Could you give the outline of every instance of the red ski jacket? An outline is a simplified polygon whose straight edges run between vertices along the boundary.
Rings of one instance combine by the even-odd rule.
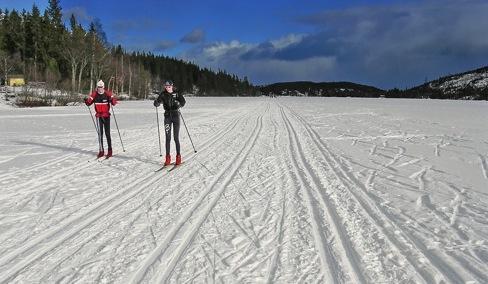
[[[85,100],[85,102],[88,106],[94,103],[95,105],[96,117],[101,117],[105,118],[110,117],[110,105],[108,104],[116,105],[117,103],[117,99],[113,96],[111,91],[109,90],[104,90],[106,91],[102,94],[98,94],[95,90],[90,94],[89,98]]]

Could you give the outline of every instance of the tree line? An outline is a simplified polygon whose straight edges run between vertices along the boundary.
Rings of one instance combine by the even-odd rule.
[[[286,82],[267,85],[261,87],[261,92],[264,94],[274,96],[298,96],[302,95],[307,96],[334,97],[346,97],[350,96],[355,97],[378,97],[384,94],[383,90],[370,86],[347,82],[326,82],[318,83],[306,81],[299,81],[295,82]]]
[[[203,96],[216,96],[255,95],[260,91],[248,82],[247,78],[241,79],[237,76],[221,70],[215,71],[181,60],[147,52],[129,52],[119,45],[114,46],[107,42],[107,38],[99,20],[94,20],[86,30],[73,14],[69,20],[69,26],[65,26],[59,0],[49,0],[47,9],[42,13],[34,3],[31,11],[0,10],[0,76],[5,80],[14,75],[23,75],[27,82],[42,82],[51,89],[57,89],[77,93],[85,93],[94,88],[97,80],[102,79],[106,82],[106,86],[118,93],[137,98],[144,98],[153,91],[160,90],[162,81],[172,79],[180,91]]]

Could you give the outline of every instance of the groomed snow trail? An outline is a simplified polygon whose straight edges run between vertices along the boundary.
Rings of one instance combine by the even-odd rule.
[[[488,181],[485,176],[488,156],[488,131],[479,124],[468,124],[462,115],[488,119],[486,104],[472,104],[416,101],[370,100],[315,98],[188,98],[188,104],[182,111],[198,152],[194,153],[184,127],[180,131],[184,164],[173,171],[154,172],[160,165],[154,109],[151,102],[122,102],[116,112],[126,152],[121,152],[115,126],[111,132],[116,155],[109,160],[95,161],[96,135],[88,113],[82,107],[0,110],[2,132],[0,158],[0,282],[83,283],[89,282],[142,283],[256,283],[485,283],[488,278]],[[446,108],[461,112],[461,119],[446,121]],[[415,106],[415,113],[410,113],[409,103]]]

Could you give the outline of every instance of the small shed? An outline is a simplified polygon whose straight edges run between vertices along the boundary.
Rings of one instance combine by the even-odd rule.
[[[23,76],[21,75],[10,75],[8,79],[7,85],[12,87],[15,86],[21,86],[25,85],[25,81]]]

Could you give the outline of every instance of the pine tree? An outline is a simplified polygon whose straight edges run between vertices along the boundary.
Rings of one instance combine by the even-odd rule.
[[[5,25],[4,26],[5,30],[4,41],[4,46],[7,51],[11,55],[18,53],[20,53],[23,41],[23,38],[21,30],[21,21],[23,21],[15,9],[8,15],[7,15],[4,21]]]
[[[47,23],[49,31],[44,31],[46,37],[48,48],[47,53],[49,57],[48,61],[49,61],[48,65],[50,69],[54,69],[52,71],[56,73],[67,74],[69,69],[66,61],[63,56],[63,38],[65,38],[66,30],[62,22],[62,10],[59,3],[59,0],[49,0],[45,15],[45,17],[47,13]]]
[[[55,30],[57,32],[58,32],[65,27],[62,23],[62,10],[59,3],[59,0],[49,0],[48,2],[48,6],[47,10],[46,10],[50,19],[51,24]]]
[[[38,68],[39,52],[42,38],[41,37],[41,19],[40,12],[37,6],[34,3],[31,14],[27,14],[26,23],[25,41],[26,45],[25,55],[26,59],[32,62],[32,78],[34,81],[38,81],[37,72],[38,72]]]

